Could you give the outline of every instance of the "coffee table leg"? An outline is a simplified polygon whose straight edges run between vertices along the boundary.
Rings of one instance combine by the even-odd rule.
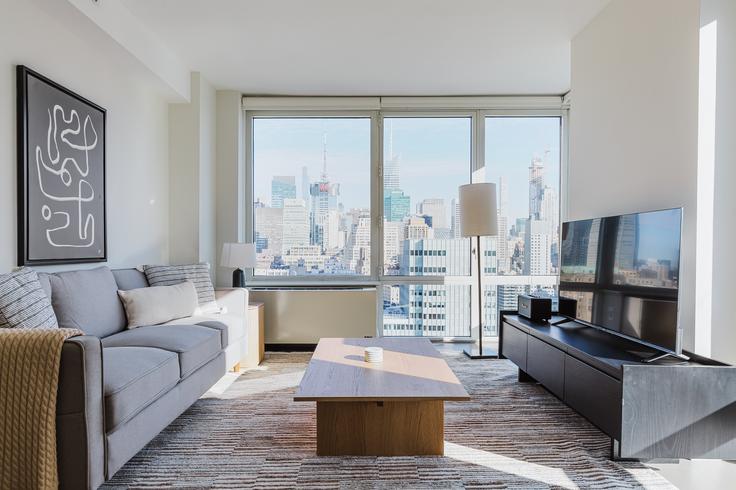
[[[444,401],[438,401],[425,401],[347,402],[317,402],[317,454],[321,456],[338,455],[362,455],[385,456],[418,455],[444,455]]]

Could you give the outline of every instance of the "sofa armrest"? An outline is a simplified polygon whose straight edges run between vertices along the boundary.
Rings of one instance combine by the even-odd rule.
[[[84,335],[67,339],[62,348],[56,410],[57,456],[60,488],[78,489],[97,488],[105,481],[105,440],[102,349],[100,338]]]
[[[223,307],[227,309],[227,314],[238,316],[246,319],[249,299],[249,291],[244,288],[217,288],[215,292],[216,299],[218,306]]]

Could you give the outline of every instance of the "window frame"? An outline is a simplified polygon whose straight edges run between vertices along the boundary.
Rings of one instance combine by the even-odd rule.
[[[471,152],[469,182],[473,181],[475,171],[485,167],[485,117],[560,117],[559,226],[568,213],[567,188],[569,165],[569,108],[567,99],[561,97],[406,97],[370,98],[370,108],[361,105],[361,98],[346,98],[344,105],[335,97],[274,97],[270,103],[268,97],[243,97],[245,168],[244,202],[244,233],[246,241],[253,242],[255,230],[254,187],[253,120],[259,118],[370,118],[370,148],[371,274],[362,276],[331,275],[299,276],[256,276],[251,268],[246,270],[247,281],[251,287],[276,289],[333,288],[376,288],[376,335],[383,336],[383,310],[382,287],[394,285],[469,285],[473,288],[477,287],[477,272],[473,266],[476,243],[471,239],[470,276],[396,276],[384,274],[383,253],[383,215],[384,119],[400,117],[411,118],[471,117]],[[471,330],[478,325],[477,293],[471,291]],[[515,276],[499,276],[495,274],[484,274],[481,270],[481,288],[493,286],[496,281],[488,281],[488,278],[502,277],[507,279]],[[434,340],[467,340],[469,337],[430,337]],[[535,278],[545,278],[549,276],[532,276],[528,284],[533,284]]]
[[[248,243],[253,243],[255,234],[254,182],[255,170],[253,137],[254,133],[254,119],[327,119],[370,119],[370,189],[369,193],[370,199],[369,207],[371,215],[371,275],[331,275],[271,276],[255,275],[253,267],[246,270],[246,279],[251,284],[264,287],[345,286],[376,286],[377,278],[373,267],[376,231],[374,201],[377,170],[376,161],[377,141],[377,127],[376,123],[377,111],[343,110],[268,110],[246,111],[245,130],[246,169],[245,202],[245,238]]]

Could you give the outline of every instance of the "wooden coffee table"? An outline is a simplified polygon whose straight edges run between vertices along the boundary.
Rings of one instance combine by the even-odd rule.
[[[363,455],[386,456],[413,455],[442,455],[444,451],[444,401],[469,400],[469,395],[442,357],[427,338],[373,338],[367,339],[325,338],[320,340],[293,400],[316,402],[317,422],[317,455]],[[378,346],[384,349],[384,361],[379,364],[366,363],[362,358],[366,346]]]

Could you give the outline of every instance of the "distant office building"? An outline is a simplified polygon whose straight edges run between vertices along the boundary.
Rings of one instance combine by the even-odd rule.
[[[292,248],[310,245],[309,213],[305,203],[302,199],[284,199],[283,214],[283,225],[282,254],[286,256]]]
[[[470,254],[470,248],[467,240],[445,239],[408,239],[403,241],[402,256],[400,261],[401,267],[401,275],[412,276],[460,276],[469,274]]]
[[[389,269],[398,267],[399,260],[399,256],[401,253],[401,244],[403,240],[404,232],[404,222],[393,222],[384,220],[383,226],[384,238],[384,265]]]
[[[310,196],[309,188],[310,186],[310,182],[308,170],[307,166],[302,166],[301,177],[301,194],[300,198],[304,200],[305,202],[309,202]]]
[[[388,123],[389,127],[387,132],[389,137],[388,152],[385,159],[383,172],[384,192],[388,193],[389,192],[400,189],[400,176],[399,172],[400,166],[400,156],[393,153],[393,137],[392,122],[389,118]]]
[[[529,219],[526,224],[526,228],[524,240],[524,260],[523,271],[524,275],[547,275],[552,274],[551,251],[552,242],[551,223],[545,220],[541,220]]]
[[[454,238],[461,238],[461,215],[459,201],[458,199],[452,199],[451,204],[451,236]]]
[[[405,222],[404,235],[404,240],[413,240],[433,238],[433,230],[427,223],[423,217],[412,216]]]
[[[289,254],[282,256],[282,262],[289,267],[292,272],[298,274],[316,274],[324,271],[327,256],[323,255],[320,246],[310,245],[298,246],[291,247]]]
[[[513,226],[513,235],[517,237],[523,236],[525,232],[526,224],[528,218],[516,218],[515,223]]]
[[[281,255],[282,251],[283,227],[283,208],[259,207],[254,208],[255,232],[257,253],[266,253],[276,256]]]
[[[544,193],[544,165],[542,159],[535,156],[532,160],[529,170],[529,212],[530,218],[539,220],[541,219],[542,207],[542,200]]]
[[[434,198],[430,199],[425,199],[419,203],[417,211],[419,215],[428,216],[432,218],[432,227],[436,229],[445,229],[449,227],[446,216],[446,209],[444,199]]]
[[[463,285],[406,285],[401,287],[401,304],[408,304],[408,318],[406,331],[403,335],[414,335],[445,337],[453,337],[468,336],[471,319],[471,310],[468,306],[471,300],[471,287]],[[401,332],[394,335],[402,335]]]
[[[398,189],[384,191],[384,218],[388,221],[394,222],[401,221],[410,214],[410,197],[404,194],[404,192]]]
[[[345,248],[345,260],[348,268],[358,274],[370,274],[370,261],[371,223],[370,212],[367,210],[361,210],[358,214],[354,215],[354,220],[347,241]]]
[[[508,206],[508,185],[505,176],[500,176],[498,180],[498,210],[500,215],[507,216]]]
[[[510,260],[508,242],[508,218],[501,214],[498,218],[498,237],[494,239],[497,262],[496,272],[499,274],[505,274],[509,272],[510,268]]]
[[[272,178],[271,191],[271,207],[276,208],[283,208],[284,199],[292,199],[296,198],[296,193],[295,176],[275,176]]]
[[[497,305],[498,309],[507,310],[516,310],[518,306],[518,296],[527,292],[528,286],[517,284],[509,284],[505,285],[501,285],[497,286]]]
[[[483,253],[482,272],[485,275],[495,275],[499,273],[499,249],[504,247],[500,247],[499,245],[502,241],[497,237],[482,237],[481,241]]]

